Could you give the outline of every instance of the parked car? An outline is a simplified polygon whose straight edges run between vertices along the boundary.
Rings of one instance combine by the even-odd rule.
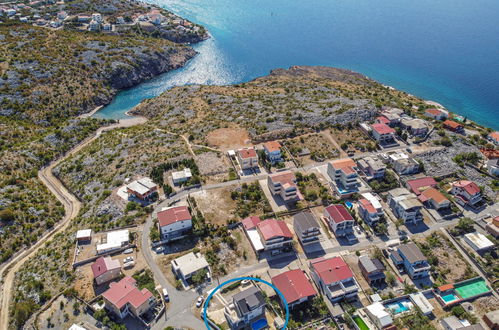
[[[202,304],[204,300],[204,298],[205,297],[201,296],[197,299],[196,304],[196,306],[197,308],[201,307]]]
[[[123,259],[123,263],[127,263],[132,261],[135,259],[131,256],[127,257]]]
[[[162,291],[164,298],[166,302],[169,302],[169,296],[168,292],[166,288],[163,288]]]
[[[132,268],[135,264],[135,262],[134,261],[130,261],[123,264],[124,269],[125,268]]]
[[[406,150],[408,153],[412,153],[412,152],[411,148],[406,148]]]
[[[133,253],[133,248],[130,248],[123,251],[124,254],[128,254]]]
[[[155,250],[156,253],[160,253],[164,251],[164,247],[162,246],[158,246],[160,247],[156,247]]]

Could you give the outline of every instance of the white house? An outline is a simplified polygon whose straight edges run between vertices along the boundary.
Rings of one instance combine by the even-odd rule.
[[[462,206],[467,206],[474,207],[479,204],[482,200],[481,191],[477,184],[471,181],[466,180],[462,180],[453,183],[450,192],[455,197],[455,201]]]
[[[370,319],[381,329],[382,329],[389,326],[394,323],[390,313],[387,310],[384,305],[380,302],[376,302],[372,304],[368,306],[367,306],[365,310]]]
[[[267,184],[270,191],[273,196],[278,196],[285,202],[293,202],[297,201],[301,199],[301,195],[298,188],[296,178],[293,172],[289,171],[284,171],[269,175],[267,179]]]
[[[374,138],[377,142],[381,144],[385,144],[394,142],[395,136],[395,130],[389,126],[383,123],[376,123],[371,125],[372,130],[372,134]]]
[[[353,226],[355,222],[352,216],[343,205],[339,204],[334,204],[325,208],[324,212],[324,216],[328,222],[331,229],[332,229],[336,236],[341,237],[345,237],[349,239],[355,239],[355,236],[352,237],[353,233]]]
[[[206,275],[210,276],[209,274],[210,270],[209,265],[205,258],[200,253],[196,253],[190,252],[190,253],[175,259],[171,261],[172,269],[175,274],[185,282],[198,272],[202,270],[205,270],[209,273]]]
[[[418,172],[420,166],[418,162],[404,152],[397,152],[389,154],[389,161],[392,165],[394,170],[400,175],[404,175],[413,174]]]
[[[488,251],[494,249],[495,245],[494,243],[489,240],[486,236],[482,234],[477,232],[472,232],[474,233],[469,233],[464,235],[464,239],[467,243],[471,247],[477,252],[483,252]]]
[[[377,198],[370,193],[368,193],[363,195],[369,194],[369,198],[365,198],[359,199],[358,204],[358,209],[359,215],[366,223],[372,227],[376,225],[382,218],[384,214],[381,204]]]
[[[358,290],[358,285],[349,267],[341,257],[333,257],[328,259],[321,257],[310,261],[311,276],[319,289],[324,294],[333,302],[334,302],[344,299],[350,299],[356,297]]]
[[[258,156],[254,148],[242,148],[244,149],[239,149],[237,153],[237,158],[242,170],[252,169],[254,168],[258,168]]]
[[[342,197],[347,197],[358,191],[359,182],[358,181],[357,166],[353,160],[349,158],[329,161],[327,167],[327,172],[332,181],[333,180],[336,192]]]
[[[171,207],[164,209],[157,214],[159,230],[163,241],[169,241],[182,238],[185,234],[191,230],[192,226],[192,217],[187,207],[185,206],[178,206],[174,207]]]
[[[402,219],[406,223],[416,224],[423,221],[423,216],[421,212],[423,206],[417,197],[411,193],[405,188],[396,188],[388,191],[388,203],[394,214],[397,218]]]
[[[184,168],[184,169],[180,171],[172,172],[172,180],[174,185],[177,185],[183,182],[185,182],[192,178],[192,173],[190,169],[191,168]]]

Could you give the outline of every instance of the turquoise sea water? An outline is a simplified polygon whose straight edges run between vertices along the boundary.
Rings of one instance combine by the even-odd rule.
[[[442,104],[449,109],[485,125],[499,129],[499,1],[495,0],[312,0],[149,0],[207,27],[214,38],[195,46],[200,54],[181,69],[164,75],[119,94],[113,103],[99,112],[99,116],[110,118],[122,118],[124,113],[144,99],[153,97],[173,86],[196,83],[211,84],[227,84],[250,80],[256,77],[268,74],[271,69],[296,65],[325,65],[346,68],[360,72],[383,83]]]

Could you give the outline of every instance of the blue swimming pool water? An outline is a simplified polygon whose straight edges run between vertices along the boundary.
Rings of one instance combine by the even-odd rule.
[[[388,304],[387,303],[386,307],[391,310],[394,314],[398,314],[409,310],[409,307],[406,306],[400,301],[397,302]]]
[[[446,303],[451,302],[458,299],[458,297],[454,294],[450,293],[452,294],[448,294],[440,297],[446,302]]]
[[[347,201],[346,203],[345,201],[345,206],[346,204],[347,208],[351,209],[353,206],[353,204],[352,203]]]
[[[296,65],[325,65],[346,68],[361,72],[381,82],[443,104],[451,110],[499,130],[499,0],[418,0],[358,0],[354,1],[330,0],[148,0],[207,27],[213,38],[196,46],[200,54],[182,69],[161,76],[120,94],[112,104],[100,112],[99,116],[110,118],[122,118],[125,112],[146,98],[154,97],[172,86],[197,83],[210,84],[227,84],[250,80],[256,77],[268,74],[271,69]]]

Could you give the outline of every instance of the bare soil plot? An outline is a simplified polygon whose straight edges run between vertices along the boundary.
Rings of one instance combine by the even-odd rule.
[[[418,242],[423,244],[422,251],[426,254],[429,261],[441,275],[435,278],[438,285],[457,282],[475,276],[476,274],[461,255],[449,241],[440,233],[437,232],[423,239],[418,240]]]
[[[75,298],[67,298],[63,295],[61,295],[44,311],[39,316],[36,323],[38,329],[47,329],[51,328],[58,329],[68,329],[73,324],[81,324],[88,327],[89,329],[97,323],[92,317],[84,312],[84,305]]]
[[[243,128],[233,127],[235,128],[222,128],[209,132],[206,138],[209,145],[217,147],[224,151],[232,149],[238,149],[244,147],[248,147],[252,146],[248,131]]]
[[[324,132],[319,133],[313,133],[300,136],[295,138],[282,141],[294,158],[300,161],[304,165],[313,163],[317,161],[324,161],[328,159],[338,158],[340,154],[338,149],[336,148],[331,140]],[[310,154],[301,156],[307,148]]]
[[[472,303],[475,308],[476,316],[480,319],[482,319],[483,315],[489,312],[494,311],[499,309],[499,300],[493,296],[486,296],[477,299],[474,301]]]
[[[209,152],[205,152],[197,154],[196,158],[196,162],[199,168],[200,174],[204,176],[211,176],[223,174],[227,174],[231,165],[226,157],[219,153],[211,151]]]
[[[191,194],[191,197],[195,199],[197,205],[197,209],[201,211],[207,222],[216,225],[226,225],[228,220],[235,218],[235,213],[237,205],[236,201],[231,198],[231,188],[221,188],[219,189],[205,190]]]
[[[353,254],[349,254],[342,257],[348,265],[352,271],[357,281],[361,288],[358,294],[361,303],[365,306],[369,305],[370,303],[365,293],[371,294],[372,290],[371,288],[363,276],[360,269],[358,265],[358,257]],[[369,251],[363,251],[366,253]]]
[[[333,139],[337,141],[340,147],[346,147],[343,149],[350,153],[356,154],[368,151],[370,146],[372,150],[376,150],[376,143],[368,137],[364,133],[358,129],[341,130],[337,129],[331,129],[330,133]]]

